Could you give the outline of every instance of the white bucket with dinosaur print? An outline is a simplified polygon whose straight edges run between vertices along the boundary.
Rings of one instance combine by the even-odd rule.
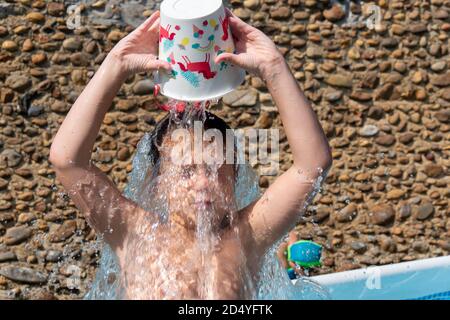
[[[164,0],[161,5],[161,14],[159,59],[170,62],[173,72],[169,74],[164,70],[155,73],[155,82],[159,85],[161,94],[171,98],[184,101],[199,101],[212,100],[223,96],[233,90],[243,82],[245,77],[245,70],[225,62],[218,64],[214,62],[216,56],[223,52],[235,52],[234,41],[230,30],[228,18],[222,0]]]

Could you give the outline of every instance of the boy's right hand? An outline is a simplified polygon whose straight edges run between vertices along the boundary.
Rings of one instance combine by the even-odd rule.
[[[132,32],[120,41],[110,52],[109,56],[114,62],[112,63],[117,63],[122,71],[127,76],[139,72],[152,71],[163,68],[170,72],[171,68],[169,62],[158,60],[159,35],[160,17],[160,12],[156,10],[151,16]]]
[[[235,42],[237,54],[227,53],[222,53],[216,57],[215,62],[218,64],[223,61],[231,63],[246,70],[250,73],[254,74],[265,80],[269,79],[274,71],[285,62],[284,58],[272,40],[261,31],[246,23],[236,16],[228,9],[226,9],[230,21],[230,25],[232,33],[236,39]]]

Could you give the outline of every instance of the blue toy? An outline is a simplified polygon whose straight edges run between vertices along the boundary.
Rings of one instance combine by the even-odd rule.
[[[301,267],[308,268],[314,267],[321,266],[321,262],[320,262],[322,250],[322,246],[312,241],[301,240],[289,246],[287,250],[287,260],[293,262],[297,265]]]

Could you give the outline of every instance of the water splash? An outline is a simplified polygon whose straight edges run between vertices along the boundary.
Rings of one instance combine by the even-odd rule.
[[[276,257],[276,251],[283,239],[267,250],[257,271],[253,270],[250,259],[244,248],[241,231],[235,224],[238,212],[253,202],[261,196],[257,174],[248,164],[237,165],[234,181],[222,173],[219,166],[208,168],[207,180],[208,188],[191,196],[191,180],[185,178],[197,174],[195,167],[191,173],[174,165],[168,166],[156,161],[157,155],[153,152],[154,142],[152,134],[147,132],[139,142],[124,196],[137,204],[148,213],[137,217],[130,229],[130,234],[121,260],[100,237],[99,242],[103,245],[100,263],[95,280],[85,299],[182,299],[186,298],[215,299],[219,298],[272,299],[322,299],[330,297],[319,285],[306,278],[301,278],[293,285]],[[170,125],[176,127],[191,127],[193,118],[205,121],[205,105],[187,105],[184,114],[177,113],[179,102],[171,101],[169,105]],[[226,233],[217,228],[225,220],[229,228]],[[218,221],[218,208],[226,212],[223,220]],[[226,193],[226,185],[232,186],[231,193]],[[178,189],[187,191],[174,197]],[[315,189],[320,190],[320,181],[315,184]],[[193,228],[191,232],[185,232],[191,224]],[[196,206],[194,211],[188,210],[189,206]],[[159,152],[164,153],[163,143]],[[299,208],[300,215],[305,208]],[[199,196],[203,200],[197,203]],[[173,188],[162,188],[169,185]]]

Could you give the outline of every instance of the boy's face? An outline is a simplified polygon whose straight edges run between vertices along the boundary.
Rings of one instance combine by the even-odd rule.
[[[182,148],[185,141],[173,141],[167,134],[163,141],[162,145],[159,187],[160,192],[164,192],[167,196],[170,215],[170,219],[187,227],[193,230],[199,224],[207,224],[214,228],[218,228],[226,216],[235,210],[234,194],[235,174],[234,164],[225,164],[224,158],[217,158],[212,164],[210,161],[197,164],[193,161],[187,161],[184,163],[178,163],[174,162],[171,156],[173,150]],[[215,142],[203,142],[203,151],[212,150]],[[190,150],[191,159],[194,159],[194,151]]]

